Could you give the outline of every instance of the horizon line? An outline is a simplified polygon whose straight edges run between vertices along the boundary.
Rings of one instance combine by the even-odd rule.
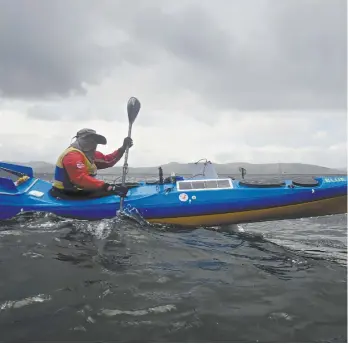
[[[269,162],[255,163],[244,161],[227,162],[223,163],[214,162],[210,160],[206,160],[209,161],[214,165],[218,165],[239,164],[262,165],[271,165],[290,164],[294,164],[314,166],[324,168],[339,170],[347,170],[347,166],[335,167],[330,167],[311,163],[297,162]],[[155,168],[161,166],[172,164],[178,164],[183,165],[194,164],[201,160],[194,161],[188,162],[182,162],[172,161],[165,163],[148,166],[129,166],[129,168]],[[54,163],[43,160],[33,160],[26,162],[18,162],[2,160],[5,162],[29,165],[33,163],[42,163],[49,164],[54,166],[56,164]],[[122,168],[124,165],[116,165],[109,168]]]

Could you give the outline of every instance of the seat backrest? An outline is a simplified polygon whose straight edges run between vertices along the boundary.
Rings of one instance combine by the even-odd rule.
[[[10,178],[0,177],[0,194],[3,193],[17,193],[18,191],[17,187],[16,186],[12,180]]]

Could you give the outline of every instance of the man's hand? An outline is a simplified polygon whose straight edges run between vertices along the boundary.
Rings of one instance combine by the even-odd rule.
[[[125,151],[127,148],[128,146],[129,148],[133,146],[133,141],[131,137],[126,137],[123,142],[123,146],[122,147]]]
[[[125,197],[126,196],[128,192],[128,188],[125,186],[120,185],[112,184],[105,183],[104,188],[105,190],[109,192],[117,195],[121,197]]]

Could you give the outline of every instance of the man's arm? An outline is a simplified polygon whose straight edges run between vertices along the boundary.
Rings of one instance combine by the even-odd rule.
[[[105,169],[111,167],[113,167],[122,157],[125,151],[122,147],[110,154],[105,155],[102,153],[98,151],[96,151],[94,157],[95,157],[95,161],[94,161],[98,169]]]
[[[67,172],[72,183],[79,187],[84,189],[91,190],[99,189],[103,187],[105,183],[101,180],[99,180],[91,176],[89,176],[87,168],[83,162],[84,160],[83,155],[79,152],[74,151],[69,153],[64,157],[62,162]]]

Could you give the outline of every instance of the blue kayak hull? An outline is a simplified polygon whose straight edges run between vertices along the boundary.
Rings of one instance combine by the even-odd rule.
[[[213,226],[226,224],[243,223],[336,214],[347,212],[347,177],[316,177],[316,185],[308,185],[300,186],[288,179],[282,184],[273,186],[251,185],[227,178],[223,180],[225,187],[209,189],[206,182],[204,189],[195,188],[191,184],[190,189],[181,189],[178,183],[161,185],[157,184],[151,185],[141,182],[138,186],[131,188],[125,200],[124,205],[126,209],[135,209],[143,218],[152,223],[188,226]],[[34,211],[52,213],[59,216],[78,219],[95,220],[115,217],[119,209],[120,200],[119,196],[109,196],[101,198],[84,200],[63,200],[52,197],[49,192],[52,186],[49,182],[31,177],[26,182],[14,187],[0,177],[0,220],[7,220],[12,218],[21,212],[30,212]],[[204,180],[195,182],[204,184]]]
[[[148,220],[149,222],[173,225],[192,226],[214,226],[232,224],[237,224],[257,222],[277,220],[292,219],[330,215],[347,213],[347,196],[341,196],[337,197],[292,205],[288,205],[269,208],[264,208],[252,210],[227,212],[223,213],[210,214],[168,218],[153,218]]]

